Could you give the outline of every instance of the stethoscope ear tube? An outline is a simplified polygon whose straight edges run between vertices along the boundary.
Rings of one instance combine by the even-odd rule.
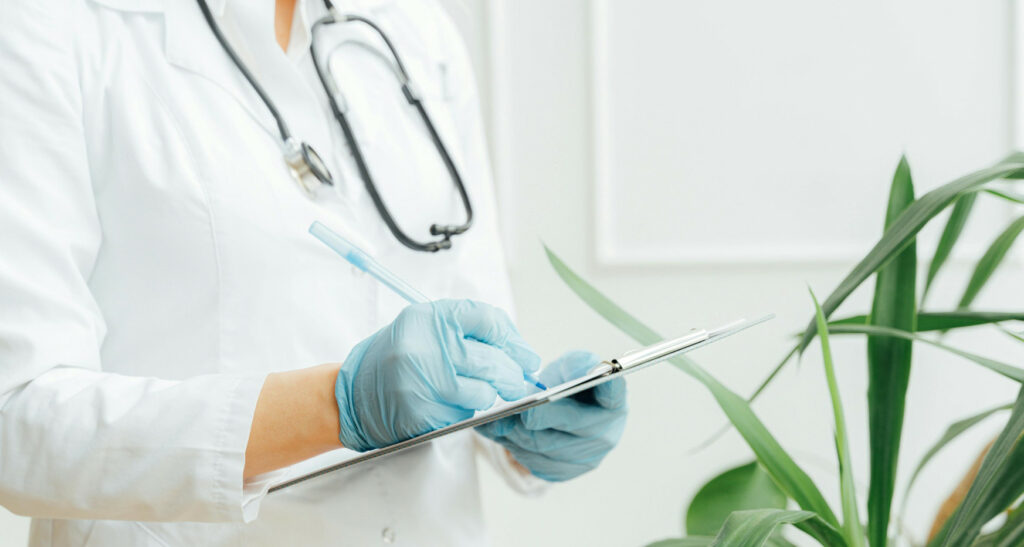
[[[282,141],[284,158],[292,175],[303,189],[310,195],[315,195],[319,185],[333,185],[333,178],[319,154],[308,144],[294,138],[275,104],[227,40],[213,16],[205,0],[197,0],[205,20],[218,41],[229,57],[243,75],[266,106],[275,120]]]
[[[410,249],[427,252],[435,252],[452,248],[451,237],[465,232],[472,226],[473,210],[469,196],[458,170],[433,123],[414,84],[411,80],[400,56],[390,39],[376,23],[360,15],[341,14],[329,7],[330,13],[313,24],[311,33],[314,37],[310,45],[311,56],[318,76],[327,94],[332,111],[349,145],[355,164],[366,189],[382,219],[397,240]],[[394,219],[375,185],[367,163],[348,119],[348,106],[343,94],[338,88],[333,78],[329,77],[319,59],[315,37],[316,30],[322,26],[340,22],[358,22],[367,26],[379,36],[394,60],[392,67],[405,98],[417,111],[458,192],[466,214],[466,221],[460,225],[433,224],[429,229],[432,236],[441,236],[439,240],[424,242],[417,241],[403,232]]]
[[[473,209],[466,189],[457,168],[442,141],[395,47],[384,31],[374,22],[360,15],[338,13],[330,0],[323,0],[329,13],[312,24],[310,50],[315,70],[328,98],[331,109],[347,141],[362,180],[380,216],[394,236],[405,246],[416,251],[434,252],[451,248],[451,237],[466,232],[472,225]],[[326,75],[317,55],[315,33],[321,26],[341,22],[360,22],[372,29],[382,40],[394,59],[393,69],[406,99],[416,110],[427,129],[435,148],[441,157],[458,192],[466,214],[466,221],[460,225],[433,224],[430,228],[431,235],[442,237],[437,241],[418,242],[403,232],[394,219],[377,190],[362,152],[347,119],[348,104],[333,79]],[[333,186],[333,178],[325,162],[309,144],[293,137],[284,119],[271,99],[226,39],[216,22],[205,0],[197,0],[205,19],[221,46],[258,95],[276,121],[283,146],[283,157],[293,177],[309,195],[314,196],[321,185]]]

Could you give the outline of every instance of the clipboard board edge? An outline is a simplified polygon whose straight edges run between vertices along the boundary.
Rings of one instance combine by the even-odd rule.
[[[738,320],[720,328],[709,331],[710,335],[705,339],[672,353],[627,369],[609,371],[557,393],[550,397],[528,400],[521,404],[513,404],[499,411],[477,418],[471,418],[389,446],[369,451],[335,464],[292,478],[272,486],[267,490],[269,494],[326,474],[423,444],[446,435],[502,419],[591,388],[620,376],[627,375],[682,354],[688,353],[774,318],[773,313],[754,320]]]

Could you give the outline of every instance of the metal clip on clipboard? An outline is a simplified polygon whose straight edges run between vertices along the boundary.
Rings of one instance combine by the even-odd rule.
[[[488,410],[477,413],[474,417],[389,446],[369,451],[352,456],[352,452],[345,450],[336,450],[289,467],[269,488],[271,493],[328,473],[346,468],[416,446],[455,432],[478,426],[520,413],[532,408],[576,394],[618,377],[638,371],[676,356],[694,350],[771,319],[773,314],[751,321],[741,319],[711,330],[699,329],[677,338],[662,341],[652,345],[627,352],[616,358],[601,363],[584,376],[547,389],[513,402],[498,405]]]

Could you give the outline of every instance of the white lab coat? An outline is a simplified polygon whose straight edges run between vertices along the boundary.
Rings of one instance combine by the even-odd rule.
[[[408,251],[393,238],[371,204],[311,67],[308,25],[324,9],[319,1],[300,1],[289,51],[283,54],[272,37],[273,1],[208,0],[226,33],[278,106],[296,136],[317,148],[338,180],[315,200],[305,196],[286,169],[273,119],[219,45],[192,0],[9,0],[0,5],[0,505],[33,518],[31,545],[478,545],[487,541],[481,522],[473,434],[457,435],[382,461],[344,470],[266,497],[267,477],[242,484],[244,450],[256,400],[266,373],[343,360],[353,345],[393,318],[403,303],[341,260],[305,232],[312,220],[321,220],[360,243],[429,296],[478,298],[504,307],[511,306],[475,90],[468,58],[450,21],[430,1],[335,2],[380,24],[396,44],[466,182],[476,213],[475,225],[446,252],[430,254]],[[324,44],[349,103],[356,133],[378,184],[398,220],[409,233],[424,236],[431,222],[458,223],[464,217],[454,189],[422,126],[406,104],[372,34],[354,24],[328,29]],[[492,444],[486,448],[510,478],[526,489],[537,486],[514,474]]]

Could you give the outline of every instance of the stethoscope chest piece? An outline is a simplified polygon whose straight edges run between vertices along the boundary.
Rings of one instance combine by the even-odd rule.
[[[329,14],[317,20],[311,27],[310,54],[318,77],[325,91],[333,113],[350,148],[354,162],[366,189],[385,224],[402,245],[417,251],[434,252],[451,247],[451,237],[468,231],[473,221],[473,212],[468,193],[454,162],[443,143],[393,44],[384,31],[374,22],[360,15],[338,13],[330,0],[323,0]],[[315,31],[326,24],[358,22],[372,29],[384,43],[393,60],[393,68],[402,92],[410,106],[416,110],[448,171],[464,206],[467,219],[460,225],[431,225],[430,235],[441,238],[424,242],[415,240],[403,232],[389,211],[376,187],[347,117],[348,106],[333,79],[318,60]],[[286,122],[269,96],[223,35],[205,0],[197,0],[202,13],[218,42],[261,99],[276,121],[283,144],[283,155],[291,174],[308,196],[315,198],[322,186],[333,186],[333,178],[325,163],[310,145],[293,137]]]
[[[293,177],[302,189],[311,197],[316,197],[321,185],[333,186],[333,178],[328,168],[320,156],[309,144],[290,138],[284,142],[284,158]]]

